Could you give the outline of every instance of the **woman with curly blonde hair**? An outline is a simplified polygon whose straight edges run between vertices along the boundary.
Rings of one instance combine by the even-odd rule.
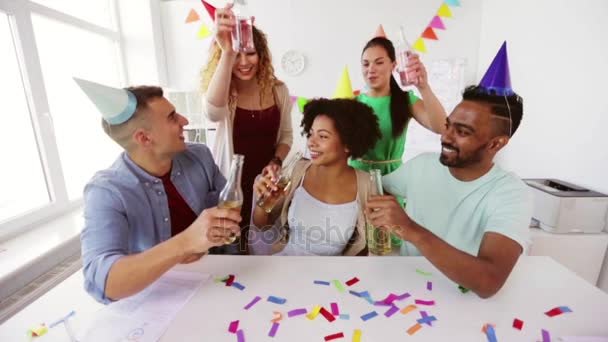
[[[245,195],[241,213],[244,222],[249,223],[253,184],[256,176],[265,168],[278,171],[291,146],[293,138],[291,118],[292,105],[287,87],[276,78],[265,34],[253,26],[253,38],[256,51],[248,53],[233,51],[231,34],[236,24],[235,17],[230,4],[224,8],[216,10],[215,27],[215,40],[208,63],[201,72],[201,89],[204,95],[203,104],[203,113],[209,121],[218,123],[215,142],[212,150],[216,162],[224,176],[228,173],[231,159],[234,153],[245,155],[245,161],[242,176],[242,188]],[[242,252],[246,247],[247,228],[243,227],[241,242]]]

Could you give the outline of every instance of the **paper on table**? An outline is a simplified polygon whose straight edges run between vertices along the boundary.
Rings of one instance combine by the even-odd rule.
[[[203,283],[211,278],[209,274],[175,271],[169,271],[155,282],[139,293],[109,305],[99,311],[85,332],[79,340],[90,341],[111,341],[136,340],[140,342],[157,341],[167,329],[170,323],[176,315],[189,300]]]

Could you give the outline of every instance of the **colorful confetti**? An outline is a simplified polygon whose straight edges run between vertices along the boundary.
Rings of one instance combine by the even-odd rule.
[[[343,292],[345,292],[346,291],[342,284],[341,284],[339,280],[333,280],[333,282],[335,286],[338,290],[338,291]]]
[[[399,311],[399,308],[397,306],[393,305],[392,305],[390,309],[385,312],[384,314],[386,317],[390,317],[395,314],[395,313]]]
[[[298,308],[300,309],[295,309],[288,312],[288,316],[289,318],[305,314],[307,313],[307,310],[304,308]]]
[[[230,285],[231,287],[235,279],[235,276],[233,275],[229,275],[229,276],[225,284],[225,286],[229,287]]]
[[[406,314],[416,309],[417,307],[414,305],[408,305],[408,306],[400,310],[400,311],[402,314]]]
[[[437,319],[433,316],[428,316],[427,312],[425,311],[420,311],[420,312],[422,319],[420,319],[419,318],[418,323],[422,324],[426,324],[425,323],[430,326],[432,326],[432,321],[436,320]],[[434,318],[432,319],[426,319],[430,317]]]
[[[398,295],[396,298],[396,300],[403,300],[409,298],[411,295],[410,294],[406,292],[407,293],[401,294],[403,295]]]
[[[513,328],[520,330],[522,330],[524,322],[523,321],[516,318],[515,318],[513,322]]]
[[[433,300],[428,301],[426,300],[417,300],[419,299],[415,300],[415,304],[431,306],[436,304],[435,303]]]
[[[348,314],[340,314],[340,319],[344,320],[348,320],[350,319],[350,315]]]
[[[237,333],[239,322],[239,320],[235,320],[237,321],[232,321],[229,325],[228,331],[233,334]]]
[[[359,283],[359,279],[357,277],[353,277],[353,278],[345,282],[348,287],[349,285],[349,287],[357,283],[358,281]]]
[[[324,339],[325,341],[329,341],[341,338],[344,338],[344,334],[342,332],[331,335],[325,336]]]
[[[248,310],[259,301],[261,300],[261,298],[260,296],[256,296],[253,300],[244,307],[244,310]]]
[[[277,304],[285,304],[287,300],[284,298],[277,297],[273,296],[269,296],[267,299],[268,302],[271,302]]]
[[[362,331],[358,329],[355,329],[353,334],[353,338],[352,341],[355,342],[360,342],[361,340]]]
[[[492,325],[486,325],[486,334],[488,341],[489,342],[497,342],[497,340],[494,328]]]
[[[428,281],[427,284],[427,289],[428,291],[432,291],[432,282]]]
[[[237,282],[233,282],[232,285],[232,287],[234,287],[242,291],[245,289],[245,288],[246,287],[241,284]]]
[[[322,306],[316,305],[310,313],[305,316],[310,320],[314,320],[319,313]]]
[[[560,306],[562,307],[557,307],[545,312],[545,315],[552,317],[560,315],[564,313],[568,313],[573,311],[572,310],[566,306]]]
[[[376,311],[372,311],[372,312],[362,315],[361,318],[364,321],[366,321],[375,317],[379,315],[378,314]]]
[[[315,280],[313,283],[317,285],[324,285],[329,286],[330,284],[330,283],[325,281]]]
[[[421,275],[427,276],[431,276],[432,274],[431,272],[427,272],[419,269],[416,269],[416,273],[417,273]]]
[[[422,327],[421,325],[417,323],[408,329],[407,332],[409,335],[413,335],[415,333]]]
[[[340,315],[339,308],[337,303],[334,302],[330,304],[331,309],[331,313],[335,316],[339,316]]]
[[[276,323],[282,320],[283,319],[283,315],[282,313],[277,311],[273,311],[273,315],[274,314],[277,316],[271,320],[272,323]]]
[[[242,329],[237,331],[237,341],[240,342],[245,342],[245,337],[244,332]]]
[[[470,291],[470,290],[460,285],[458,287],[460,291],[464,294]]]
[[[547,330],[543,329],[541,330],[542,336],[542,342],[551,342],[551,338],[549,332]]]
[[[268,334],[269,337],[275,337],[275,336],[280,324],[276,322],[274,322]]]
[[[320,312],[326,319],[330,323],[334,321],[335,319],[334,315],[333,315],[323,307],[321,307]]]

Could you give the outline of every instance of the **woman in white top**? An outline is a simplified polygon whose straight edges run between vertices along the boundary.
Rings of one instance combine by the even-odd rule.
[[[339,99],[316,99],[306,105],[301,125],[308,138],[307,144],[312,160],[300,160],[291,174],[292,185],[285,194],[280,194],[280,199],[270,215],[256,205],[253,213],[249,241],[251,254],[308,255],[366,255],[365,222],[364,211],[369,184],[369,176],[365,171],[356,170],[348,165],[348,158],[358,158],[374,145],[380,136],[377,119],[370,107],[355,100]],[[270,196],[272,191],[279,190],[271,179],[276,178],[273,172],[268,172],[257,179],[254,185],[255,197]]]

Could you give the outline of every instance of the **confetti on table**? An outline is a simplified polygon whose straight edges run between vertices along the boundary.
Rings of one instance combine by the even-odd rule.
[[[331,335],[325,336],[324,339],[325,341],[329,341],[334,340],[340,338],[344,338],[344,334],[342,332]]]
[[[229,325],[228,331],[233,334],[237,332],[239,323],[239,320],[235,320],[237,321],[232,321]]]
[[[322,306],[316,305],[310,313],[306,315],[307,318],[311,320],[314,320],[319,313]]]
[[[345,292],[345,290],[343,286],[340,282],[339,280],[333,280],[333,282],[335,286],[338,290],[338,291],[342,292]]]
[[[355,342],[360,342],[362,333],[362,331],[358,329],[355,329],[353,334],[353,338],[352,341]]]
[[[408,306],[400,310],[400,311],[402,314],[406,314],[416,309],[417,308],[416,305],[408,305]]]
[[[436,304],[435,303],[433,300],[428,301],[426,300],[417,300],[419,299],[415,300],[415,304],[431,306]]]
[[[335,319],[334,315],[333,315],[323,307],[320,308],[320,313],[326,318],[328,322],[332,323]]]
[[[288,312],[288,316],[289,318],[305,314],[307,313],[307,310],[304,308],[298,308],[300,309],[295,309]]]
[[[245,338],[244,331],[241,329],[237,331],[237,341],[240,342],[245,342]]]
[[[282,313],[277,311],[273,311],[273,315],[274,314],[277,316],[271,320],[272,323],[276,323],[282,320],[283,319],[283,315]]]
[[[515,318],[513,322],[513,328],[520,330],[522,330],[524,322],[516,318]]]
[[[232,285],[232,287],[234,287],[242,291],[245,289],[245,288],[246,287],[241,284],[237,282],[233,282]]]
[[[345,282],[347,286],[351,286],[357,283],[358,281],[359,283],[359,279],[357,277],[353,277],[353,278]]]
[[[315,279],[314,284],[320,285],[324,285],[329,286],[330,284],[331,283],[324,281],[316,280]]]
[[[269,337],[275,337],[275,336],[280,324],[276,322],[274,322],[268,334]]]
[[[547,330],[543,329],[541,330],[542,334],[542,342],[551,342],[551,338],[549,332]]]
[[[417,273],[421,275],[427,276],[431,276],[432,274],[431,272],[427,272],[419,269],[416,269],[416,273]]]
[[[463,294],[469,292],[470,290],[460,285],[458,287],[459,289]]]
[[[487,324],[484,324],[482,328],[482,332],[485,334],[487,334],[487,327],[491,327],[493,328],[496,326],[493,324],[485,323]]]
[[[390,309],[385,312],[384,314],[386,317],[390,317],[395,314],[395,313],[399,311],[399,308],[397,306],[393,305],[392,305]]]
[[[488,341],[489,342],[497,342],[497,340],[494,328],[492,325],[487,325],[486,328],[486,334]]]
[[[364,321],[366,321],[373,318],[377,316],[379,314],[375,311],[372,311],[372,312],[362,315],[361,318]]]
[[[422,327],[421,325],[417,323],[408,329],[407,332],[409,335],[413,335],[415,333]]]
[[[395,301],[397,299],[397,295],[393,293],[391,293],[381,302],[383,302],[388,305],[392,305],[393,301]]]
[[[560,306],[562,307],[557,307],[545,312],[545,315],[552,317],[566,313],[572,312],[572,310],[566,306]]]
[[[428,281],[427,284],[427,289],[428,291],[432,291],[432,282]]]
[[[229,287],[230,285],[231,287],[235,279],[235,276],[233,275],[229,275],[229,276],[225,284],[225,286]]]
[[[430,326],[432,326],[432,324],[431,322],[436,320],[437,319],[433,316],[428,316],[427,312],[425,311],[420,311],[420,312],[422,319],[420,319],[419,318],[418,323],[422,324],[426,324],[425,323]],[[432,319],[428,318],[431,317],[432,317]]]
[[[411,295],[410,294],[406,292],[407,293],[401,294],[403,295],[398,295],[396,298],[396,300],[403,300],[409,298]]]
[[[220,283],[218,282],[223,282],[225,283],[229,278],[229,276],[225,276],[227,277],[220,278],[216,278],[215,277],[214,282]]]
[[[261,298],[260,296],[256,296],[253,300],[244,307],[244,310],[248,310],[259,301],[261,300]]]
[[[386,302],[382,301],[375,301],[374,304],[376,306],[390,306],[393,304],[387,304]]]
[[[350,319],[350,315],[348,314],[340,314],[340,319],[344,320],[348,320]]]
[[[334,302],[330,304],[331,309],[331,313],[335,316],[339,316],[340,315],[339,308],[337,303]]]
[[[360,297],[361,297],[361,294],[358,292],[351,290],[349,290],[349,293],[355,296]]]
[[[277,304],[285,304],[287,300],[284,298],[277,297],[273,296],[269,296],[267,299],[268,302],[271,302]]]
[[[42,324],[30,329],[28,329],[27,333],[28,337],[39,337],[47,333],[48,332],[48,328],[43,324]]]

